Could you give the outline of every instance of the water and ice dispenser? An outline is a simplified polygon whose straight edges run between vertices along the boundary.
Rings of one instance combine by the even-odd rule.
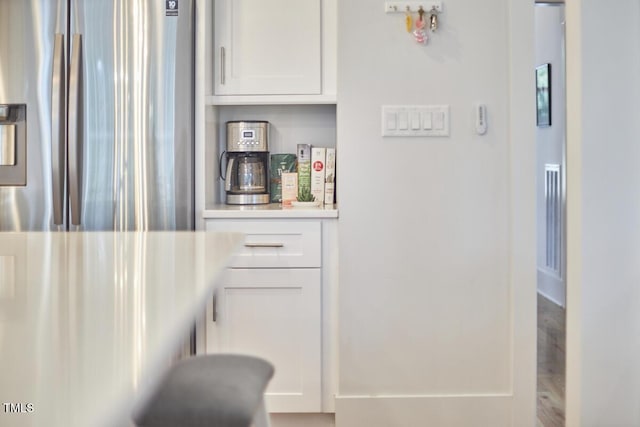
[[[0,186],[26,186],[26,181],[26,104],[0,104]]]

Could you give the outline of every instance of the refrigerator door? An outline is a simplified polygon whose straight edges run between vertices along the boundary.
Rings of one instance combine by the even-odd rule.
[[[56,129],[65,129],[64,117],[53,117],[52,104],[65,105],[65,92],[52,93],[54,76],[53,70],[55,33],[63,35],[67,26],[67,2],[62,0],[0,0],[0,90],[0,105],[21,105],[24,110],[16,121],[0,120],[0,134],[4,135],[5,158],[12,149],[11,162],[26,166],[26,180],[0,183],[0,231],[34,231],[64,229],[65,210],[58,212],[58,220],[62,225],[54,225],[53,213],[52,132]],[[63,160],[59,176],[63,178],[57,187],[61,207],[65,190],[64,167],[65,149],[64,136],[56,157]],[[25,152],[22,145],[6,141],[24,141]],[[7,169],[16,165],[0,166]],[[61,62],[65,62],[63,51]]]
[[[170,2],[151,0],[72,0],[69,96],[69,116],[70,190],[78,189],[79,201],[71,197],[71,229],[92,230],[178,230],[194,228],[194,110],[194,0],[180,0],[178,12],[165,9]],[[79,210],[79,226],[75,226],[74,211]],[[74,58],[80,58],[81,64],[79,70],[75,68]],[[74,151],[81,160],[74,163]]]

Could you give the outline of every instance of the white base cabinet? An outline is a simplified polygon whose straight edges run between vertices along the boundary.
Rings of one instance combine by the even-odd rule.
[[[218,286],[213,301],[207,308],[205,327],[205,347],[207,353],[221,352],[250,354],[265,358],[275,366],[275,374],[266,391],[265,398],[268,411],[274,413],[310,413],[333,412],[335,381],[335,326],[330,281],[335,279],[335,266],[324,241],[329,240],[330,231],[335,230],[335,220],[323,225],[323,220],[285,219],[207,219],[205,228],[210,231],[228,231],[245,233],[245,241]]]
[[[275,373],[266,393],[267,410],[274,412],[321,412],[321,278],[319,269],[229,269],[217,290],[214,315],[212,303],[210,307],[211,313],[207,316],[214,324],[208,337],[213,351],[249,354],[263,357],[275,366]]]

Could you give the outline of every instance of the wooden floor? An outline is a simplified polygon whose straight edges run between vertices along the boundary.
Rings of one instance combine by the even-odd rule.
[[[566,352],[565,343],[565,310],[538,294],[538,345],[537,352],[538,362],[537,385],[537,427],[560,427],[565,425],[564,407],[565,385],[565,356]]]

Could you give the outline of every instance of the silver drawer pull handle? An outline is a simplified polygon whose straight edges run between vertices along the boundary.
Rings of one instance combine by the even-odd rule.
[[[244,246],[250,248],[279,248],[284,247],[284,243],[245,243]]]

